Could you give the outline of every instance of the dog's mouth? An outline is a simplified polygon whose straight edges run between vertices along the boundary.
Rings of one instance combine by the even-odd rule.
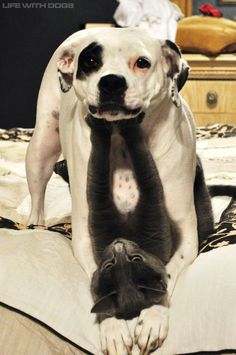
[[[141,113],[142,108],[140,107],[134,108],[130,108],[125,106],[121,104],[118,104],[114,102],[105,102],[97,106],[89,105],[89,110],[92,115],[96,117],[101,117],[105,118],[110,115],[112,119],[120,119],[120,116],[128,117],[130,118],[135,117],[140,113]]]

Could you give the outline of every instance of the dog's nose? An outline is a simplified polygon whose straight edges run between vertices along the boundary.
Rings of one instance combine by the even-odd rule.
[[[108,74],[110,75],[103,76],[100,80],[98,84],[98,86],[101,92],[108,94],[120,94],[124,93],[127,88],[127,84],[125,78],[122,76],[115,75],[113,74]]]

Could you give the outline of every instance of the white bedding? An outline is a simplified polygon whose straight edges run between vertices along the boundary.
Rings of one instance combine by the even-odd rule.
[[[95,317],[90,312],[92,301],[89,290],[89,283],[86,276],[73,256],[70,241],[60,233],[43,230],[27,230],[23,228],[29,208],[29,200],[24,167],[24,158],[27,142],[0,141],[0,215],[4,217],[20,223],[21,230],[0,229],[0,302],[20,310],[44,323],[76,344],[93,353],[99,353],[99,342],[98,327],[95,323]],[[236,245],[225,246],[199,255],[195,261],[180,277],[173,295],[170,313],[170,327],[169,334],[161,349],[157,350],[155,354],[166,355],[188,353],[200,351],[215,351],[225,349],[236,349],[236,272]],[[206,139],[198,142],[198,151],[202,159],[208,183],[218,182],[236,184],[236,137]],[[57,223],[69,221],[71,207],[68,187],[59,177],[54,175],[47,190],[46,211],[47,223],[51,225]],[[216,211],[228,204],[229,199],[220,198],[216,207]]]

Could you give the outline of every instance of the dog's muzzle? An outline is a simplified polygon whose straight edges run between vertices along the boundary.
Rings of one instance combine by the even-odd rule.
[[[100,93],[101,97],[108,97],[108,99],[111,95],[114,96],[120,97],[122,98],[124,94],[128,87],[126,81],[126,80],[123,76],[113,75],[115,74],[111,74],[101,77],[100,82],[99,80],[98,86]]]
[[[115,74],[110,74],[102,77],[101,78],[98,84],[99,94],[99,102],[98,106],[89,105],[89,110],[92,115],[100,116],[101,117],[105,115],[109,115],[113,117],[121,114],[127,117],[134,117],[138,115],[141,111],[141,107],[131,108],[126,106],[125,101],[125,94],[128,87],[126,80],[123,76],[113,75]]]

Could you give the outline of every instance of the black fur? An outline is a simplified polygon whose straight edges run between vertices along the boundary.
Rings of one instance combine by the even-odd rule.
[[[169,59],[172,64],[172,69],[168,74],[172,79],[175,73],[177,73],[179,72],[177,79],[177,86],[178,92],[181,90],[188,78],[189,72],[189,67],[182,68],[180,72],[179,71],[179,68],[176,62],[175,61],[174,57],[169,57]],[[181,57],[181,52],[179,47],[173,42],[169,40],[166,40],[165,42],[168,47],[172,50],[180,57]]]
[[[231,197],[236,198],[236,186],[228,185],[211,185],[213,186],[208,186],[209,192],[211,196],[211,197],[218,196],[233,196]]]
[[[103,64],[102,57],[103,49],[101,45],[95,42],[93,42],[88,46],[84,49],[82,51],[79,56],[78,61],[78,67],[76,75],[76,78],[81,80],[85,79],[88,75],[97,71],[101,68]]]
[[[110,164],[110,148],[112,131],[114,124],[88,116],[86,121],[91,128],[91,135],[92,149],[88,169],[88,179],[87,192],[89,207],[89,227],[98,268],[93,277],[92,284],[92,291],[95,301],[92,311],[101,314],[111,315],[120,318],[128,319],[138,315],[142,309],[156,303],[162,302],[166,292],[166,275],[165,266],[176,249],[179,235],[176,227],[169,217],[166,210],[162,186],[157,169],[145,142],[141,129],[138,124],[144,116],[140,115],[136,120],[123,120],[115,124],[124,140],[131,158],[140,192],[140,199],[134,212],[127,215],[122,215],[115,206],[111,189]],[[199,241],[200,244],[207,236],[213,232],[213,219],[209,193],[205,181],[200,159],[198,157],[194,187],[194,198],[197,216]],[[58,171],[63,171],[66,167],[65,163],[62,170],[60,166]],[[119,244],[119,252],[115,249]],[[135,256],[136,262],[131,260]]]
[[[55,173],[59,175],[69,184],[69,177],[68,173],[67,162],[66,160],[63,160],[55,164],[54,171]]]
[[[129,319],[139,315],[141,310],[155,304],[162,302],[166,293],[166,275],[164,266],[159,259],[145,252],[137,245],[124,239],[124,252],[115,253],[109,245],[104,251],[101,262],[93,276],[92,283],[92,292],[95,300],[95,304],[91,312],[113,316],[118,318]],[[115,265],[107,270],[103,266],[113,258],[115,261]],[[132,255],[141,257],[146,261],[131,262]]]
[[[69,91],[72,85],[73,77],[74,76],[70,73],[64,73],[60,70],[58,68],[59,79],[60,87],[62,92],[65,93]]]
[[[178,234],[174,227],[172,222],[169,217],[165,207],[163,189],[155,164],[147,148],[143,137],[141,128],[136,124],[131,128],[124,125],[120,126],[120,133],[123,137],[127,146],[133,165],[140,193],[140,198],[137,206],[134,212],[124,216],[119,212],[114,203],[110,183],[110,151],[111,129],[102,127],[96,128],[94,122],[100,126],[100,121],[90,117],[92,150],[89,163],[88,184],[87,191],[90,215],[90,231],[94,238],[95,253],[99,259],[99,250],[103,250],[117,238],[122,237],[138,243],[144,250],[158,257],[166,264],[175,249],[175,245],[172,236]],[[157,243],[153,245],[149,245],[150,237]]]
[[[167,46],[171,49],[175,51],[177,55],[178,54],[181,58],[181,52],[178,46],[173,42],[169,40],[167,40],[165,41]]]
[[[182,70],[179,75],[177,79],[177,87],[178,91],[182,91],[181,90],[185,84],[186,80],[187,81],[189,73],[189,68],[187,67],[183,69]]]
[[[178,231],[175,225],[169,217],[165,206],[163,190],[157,169],[145,142],[141,129],[136,122],[130,127],[133,121],[129,120],[128,124],[119,124],[119,131],[125,142],[131,158],[140,193],[140,197],[134,212],[124,215],[120,213],[113,201],[110,179],[110,152],[112,125],[102,122],[88,115],[87,122],[91,128],[91,137],[92,149],[88,167],[88,179],[87,192],[89,208],[89,228],[93,243],[94,253],[98,266],[92,281],[92,290],[96,303],[92,311],[98,313],[104,313],[127,319],[137,316],[142,309],[161,301],[166,292],[165,273],[164,265],[168,262],[177,247]],[[120,251],[115,251],[118,244]],[[108,263],[109,269],[103,267]]]
[[[197,160],[196,173],[194,185],[194,200],[197,218],[198,233],[199,247],[203,241],[211,234],[213,233],[214,229],[214,222],[211,203],[209,191],[206,185],[202,165],[199,157],[197,155]]]

